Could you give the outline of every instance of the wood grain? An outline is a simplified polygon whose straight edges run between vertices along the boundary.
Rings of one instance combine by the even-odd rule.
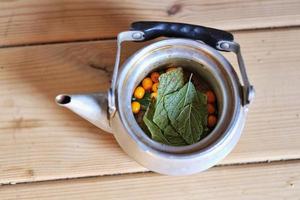
[[[52,199],[61,200],[70,199],[75,200],[87,199],[91,200],[102,199],[109,199],[114,200],[120,199],[143,200],[162,199],[171,200],[175,199],[196,200],[202,199],[213,200],[217,199],[244,200],[263,200],[267,199],[278,200],[299,200],[300,192],[300,162],[288,162],[290,163],[272,164],[262,164],[220,167],[214,168],[206,172],[197,175],[184,177],[169,177],[150,173],[100,177],[98,178],[87,178],[76,180],[55,181],[51,182],[3,186],[0,191],[1,200],[32,200],[41,199],[48,200]]]
[[[64,92],[68,93],[89,92],[107,89],[114,60],[115,52],[115,41],[103,41],[81,43],[46,45],[0,49],[0,174],[0,183],[11,183],[113,174],[145,171],[145,169],[126,156],[117,145],[112,135],[106,134],[68,111],[58,107],[53,103],[55,95]],[[221,164],[226,164],[300,158],[300,120],[299,116],[300,104],[300,92],[298,88],[300,84],[299,58],[300,29],[293,28],[264,31],[241,32],[236,34],[237,40],[241,43],[250,78],[256,88],[257,95],[254,103],[250,108],[249,116],[244,133],[237,147]],[[128,56],[135,50],[137,44],[130,44],[126,51]]]
[[[25,44],[79,40],[86,40],[115,37],[118,32],[128,29],[131,22],[139,20],[157,20],[174,21],[200,24],[228,30],[264,28],[269,27],[296,26],[300,24],[300,0],[267,0],[263,1],[259,0],[218,0],[213,1],[181,0],[170,0],[162,1],[158,0],[146,1],[132,0],[128,1],[114,0],[90,1],[79,0],[73,1],[46,0],[42,1],[36,0],[28,0],[26,1],[1,1],[0,6],[0,46]]]

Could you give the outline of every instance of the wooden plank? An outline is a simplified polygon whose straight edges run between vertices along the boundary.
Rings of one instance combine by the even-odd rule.
[[[283,163],[279,164],[262,164],[219,167],[214,168],[206,172],[192,176],[180,177],[169,177],[150,173],[100,177],[96,178],[85,178],[77,180],[69,180],[48,182],[2,186],[0,193],[1,199],[6,200],[20,199],[18,200],[53,199],[61,200],[68,199],[76,200],[83,199],[123,199],[168,199],[172,200],[177,199],[186,199],[190,200],[207,199],[228,199],[232,200],[247,199],[260,199],[264,200],[267,199],[278,200],[280,199],[299,200],[300,192],[300,162],[288,163]]]
[[[1,65],[0,82],[0,129],[1,133],[0,146],[0,182],[11,182],[43,180],[57,178],[91,176],[98,174],[110,174],[139,171],[143,169],[124,154],[117,145],[112,135],[107,134],[63,108],[58,108],[54,101],[56,95],[63,92],[72,93],[107,90],[115,52],[115,46],[113,41],[92,43],[60,45],[51,45],[22,48],[0,49],[0,60]]]
[[[96,128],[70,112],[56,106],[53,100],[55,95],[63,92],[70,93],[106,90],[108,86],[110,72],[114,63],[115,45],[114,41],[93,42],[10,48],[0,49],[0,183],[9,183],[101,175],[145,171],[145,169],[126,156],[117,145],[113,137]],[[237,147],[221,164],[226,164],[300,158],[300,122],[299,113],[300,103],[299,98],[300,72],[298,68],[299,58],[300,29],[284,29],[268,31],[244,32],[235,34],[237,39],[241,44],[250,77],[256,88],[257,95],[253,105],[251,105],[248,119],[244,133]],[[129,55],[135,50],[134,43],[125,52]]]
[[[172,0],[160,1],[159,0],[149,1],[130,0],[130,1],[113,0],[91,1],[78,0],[74,1],[44,0],[45,1],[33,0],[26,1],[2,1],[0,5],[0,45],[11,45],[65,41],[94,39],[115,37],[118,32],[128,29],[130,23],[139,20],[157,20],[174,21],[200,24],[228,30],[247,29],[271,27],[295,26],[300,24],[300,1],[296,0],[268,0],[264,1],[258,0],[232,0],[210,1],[184,0],[176,1]]]

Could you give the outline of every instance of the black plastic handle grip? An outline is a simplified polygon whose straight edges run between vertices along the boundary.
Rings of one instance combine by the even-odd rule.
[[[145,37],[144,41],[150,40],[161,36],[170,37],[187,38],[189,39],[200,40],[204,42],[213,48],[217,48],[217,43],[222,40],[227,41],[232,41],[235,39],[231,33],[225,31],[207,27],[196,25],[187,24],[181,23],[163,22],[149,21],[138,21],[140,22],[135,22],[131,24],[131,30],[141,31],[144,32],[144,37]]]

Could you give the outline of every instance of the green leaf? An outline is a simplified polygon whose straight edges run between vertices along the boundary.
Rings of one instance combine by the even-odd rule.
[[[151,101],[151,94],[148,92],[147,91],[142,99],[140,99],[136,100],[141,104],[142,110],[146,110],[149,105]]]
[[[170,144],[169,142],[163,134],[159,127],[153,122],[153,117],[155,110],[155,103],[153,100],[149,105],[143,118],[143,120],[151,134],[151,138],[156,141],[165,144]]]
[[[194,103],[190,103],[192,104],[189,104],[183,108],[173,124],[176,130],[178,131],[188,144],[192,144],[198,142],[203,132],[203,129],[201,120],[201,116]]]
[[[207,119],[208,115],[207,108],[207,96],[203,93],[199,91],[197,91],[198,99],[197,98],[198,102],[197,102],[199,105],[199,111],[201,114],[202,123],[203,127],[207,127]]]
[[[165,96],[164,100],[164,104],[166,111],[167,109],[168,117],[170,118],[171,122],[176,120],[177,117],[180,113],[183,108],[187,105],[191,103],[196,97],[197,99],[197,92],[194,86],[191,82],[188,82],[178,91],[171,94]]]
[[[151,134],[150,137],[154,140],[161,143],[176,146],[182,146],[195,143],[199,141],[202,135],[205,130],[207,117],[206,96],[202,93],[197,91],[191,81],[191,76],[188,83],[184,84],[184,77],[182,69],[178,67],[178,69],[162,74],[159,79],[160,81],[158,92],[157,101],[150,103],[144,116],[143,120]]]
[[[165,128],[164,133],[164,134],[167,139],[170,143],[171,145],[176,146],[183,146],[187,145],[187,144],[180,134],[179,134],[171,124],[170,124]]]
[[[203,132],[203,120],[202,116],[205,115],[202,113],[204,109],[200,107],[202,107],[203,100],[202,96],[198,94],[193,84],[190,81],[184,85],[180,90],[165,96],[164,101],[164,105],[169,119],[170,119],[171,123],[175,129],[184,139],[188,144],[192,144],[198,142]]]
[[[178,69],[167,72],[163,74],[159,77],[159,83],[157,100],[157,104],[160,103],[162,97],[168,94],[178,90],[184,85],[184,77],[182,68],[176,68]]]
[[[164,132],[151,120],[153,120],[154,108],[155,103],[151,102],[153,103],[150,103],[148,108],[143,118],[143,122],[146,124],[147,130],[148,132],[148,129],[150,133],[150,137],[154,140],[161,143],[176,146],[183,146],[188,144],[183,140],[183,139],[170,124],[165,128]]]
[[[162,130],[163,130],[169,125],[169,121],[167,113],[164,107],[164,97],[168,94],[169,94],[178,90],[184,85],[184,81],[182,68],[176,68],[178,69],[162,74],[159,78],[159,83],[157,99],[155,107],[155,112],[153,118],[153,120],[158,127]]]

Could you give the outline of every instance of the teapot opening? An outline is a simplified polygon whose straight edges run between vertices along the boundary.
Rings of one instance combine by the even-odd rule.
[[[132,103],[132,111],[137,122],[147,136],[152,139],[163,144],[167,144],[173,146],[186,146],[200,141],[207,137],[215,128],[218,119],[221,115],[221,110],[218,112],[218,107],[223,108],[222,101],[219,104],[218,98],[222,99],[222,93],[218,89],[219,87],[217,83],[214,83],[212,76],[203,77],[204,71],[206,69],[201,70],[201,73],[193,68],[206,68],[200,63],[195,63],[191,61],[183,59],[172,59],[166,64],[160,66],[148,74],[133,92]],[[188,143],[186,139],[181,135],[174,136],[175,133],[179,134],[178,130],[183,127],[180,122],[174,123],[175,119],[170,117],[166,114],[167,110],[162,115],[160,110],[163,108],[157,105],[157,99],[160,98],[152,95],[160,95],[157,93],[164,91],[160,86],[159,79],[154,77],[154,76],[167,77],[169,73],[177,75],[173,78],[182,83],[177,84],[185,90],[183,86],[190,82],[192,89],[186,93],[186,101],[194,101],[193,106],[190,107],[190,112],[192,120],[188,121],[195,124],[191,125],[193,129],[192,136],[195,137],[200,136],[196,141],[192,139],[192,143]],[[171,116],[179,109],[179,99],[184,97],[175,97],[178,101],[174,105],[174,93],[178,94],[179,89],[175,89],[175,92],[170,92],[171,96],[173,95],[172,100],[165,105],[163,107],[172,113]],[[156,125],[162,134],[158,139],[156,136],[156,132],[150,128]],[[148,112],[153,112],[148,110],[155,110],[157,106],[160,107],[159,108],[150,120]],[[153,84],[149,77],[151,77],[156,83]],[[214,89],[218,91],[216,99]],[[187,118],[182,118],[182,124]],[[209,82],[213,82],[213,86],[209,83]],[[198,113],[193,115],[193,112],[197,112]],[[168,87],[168,85],[164,85],[163,87]],[[173,108],[173,112],[169,110]],[[180,110],[176,113],[180,114]],[[168,122],[168,126],[164,124]],[[196,129],[200,126],[201,129]],[[209,94],[209,100],[207,94]]]
[[[71,97],[68,95],[60,94],[62,95],[58,95],[55,100],[58,105],[63,105],[67,104],[71,102]]]
[[[214,92],[216,96],[217,108],[218,109],[217,114],[218,121],[214,128],[210,131],[202,138],[197,142],[193,144],[189,145],[179,146],[172,146],[159,143],[151,139],[141,127],[139,123],[138,125],[143,131],[143,137],[142,137],[145,142],[156,143],[155,147],[156,146],[163,151],[180,152],[192,151],[193,147],[197,146],[202,149],[206,147],[213,141],[220,137],[220,132],[214,130],[218,130],[224,120],[225,116],[229,117],[230,109],[223,103],[227,104],[228,100],[228,96],[225,93],[221,81],[212,74],[207,68],[207,63],[196,62],[188,59],[182,58],[167,58],[157,63],[153,63],[149,64],[147,69],[150,69],[152,64],[152,69],[150,72],[154,70],[161,70],[166,69],[167,66],[178,66],[182,68],[186,72],[191,72],[201,80],[201,83],[205,83],[205,86]],[[141,79],[145,78],[145,76],[138,77]],[[136,83],[137,85],[139,81],[137,79]],[[134,86],[131,91],[133,93]],[[144,71],[143,75],[147,74]],[[150,139],[151,141],[147,140]]]
[[[230,65],[218,52],[212,55],[209,48],[205,46],[201,48],[194,48],[192,45],[202,46],[203,44],[194,41],[179,39],[171,39],[158,42],[146,47],[135,54],[124,65],[122,72],[126,72],[120,78],[118,86],[118,106],[121,119],[125,125],[128,134],[135,140],[161,152],[170,153],[183,154],[204,151],[214,146],[227,137],[231,124],[235,122],[239,107],[239,92],[234,82],[235,75]],[[170,64],[174,64],[194,73],[200,75],[202,79],[210,85],[216,96],[218,112],[218,122],[213,130],[207,136],[196,143],[184,146],[172,146],[160,143],[150,139],[144,131],[139,126],[132,112],[131,102],[133,91],[150,72],[157,71],[163,67]],[[232,77],[227,74],[232,72]]]

